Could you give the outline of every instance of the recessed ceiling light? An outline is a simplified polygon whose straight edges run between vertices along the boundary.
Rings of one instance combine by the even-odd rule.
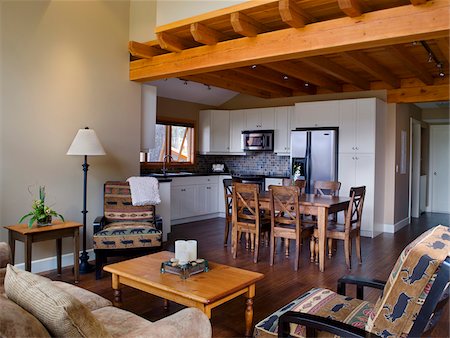
[[[257,67],[257,65],[255,64],[251,66],[251,69],[256,69]]]
[[[309,87],[309,83],[305,82],[304,85],[305,87]]]
[[[283,75],[283,80],[287,80],[290,78],[286,75]]]

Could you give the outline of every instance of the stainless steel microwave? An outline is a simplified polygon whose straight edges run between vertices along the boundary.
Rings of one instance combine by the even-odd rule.
[[[251,131],[242,131],[241,139],[242,141],[242,149],[245,151],[273,151],[274,147],[273,143],[274,137],[274,130],[253,130]]]

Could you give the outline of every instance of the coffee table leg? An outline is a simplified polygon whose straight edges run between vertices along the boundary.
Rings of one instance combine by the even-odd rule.
[[[15,237],[13,236],[13,232],[12,230],[8,230],[9,244],[11,252],[11,257],[12,261],[11,262],[13,266],[15,262]]]
[[[25,239],[25,246],[24,244],[25,250],[25,271],[31,272],[32,251],[32,240],[30,236],[26,236]]]
[[[164,300],[164,310],[168,310],[169,308],[170,303],[169,300],[165,299]]]
[[[115,274],[112,274],[112,287],[114,290],[114,300],[113,302],[114,306],[119,307],[122,305],[122,295],[120,287],[119,276]]]
[[[245,321],[245,336],[247,337],[251,337],[252,335],[253,310],[253,299],[255,295],[255,286],[254,284],[248,287],[250,288],[246,294],[246,298]]]

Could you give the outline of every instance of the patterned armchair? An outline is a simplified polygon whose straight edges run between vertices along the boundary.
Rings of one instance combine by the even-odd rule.
[[[94,245],[94,250],[96,257],[96,279],[101,279],[103,265],[106,264],[108,256],[136,256],[159,250],[162,244],[162,222],[160,218],[155,215],[155,205],[137,206],[133,206],[132,203],[130,189],[128,182],[112,181],[107,181],[104,186],[104,215],[96,218],[94,222],[94,233],[93,237]]]
[[[338,293],[325,289],[317,288],[309,291],[257,324],[255,328],[255,337],[308,337],[319,336],[366,337],[418,337],[431,330],[438,321],[448,299],[448,285],[450,270],[449,250],[450,246],[450,232],[448,227],[440,225],[433,228],[421,235],[404,249],[391,272],[387,282],[348,276],[341,278],[338,282]],[[364,287],[376,288],[384,291],[375,304],[362,300]],[[356,284],[357,298],[345,296],[346,284]]]

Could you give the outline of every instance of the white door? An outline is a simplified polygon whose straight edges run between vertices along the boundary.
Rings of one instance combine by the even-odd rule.
[[[289,153],[289,146],[290,146],[288,142],[290,133],[289,128],[289,114],[288,107],[275,107],[275,119],[274,142],[274,153]]]
[[[374,187],[375,179],[375,156],[372,154],[355,154],[356,173],[355,178],[355,186],[366,186],[366,193],[364,202],[363,207],[363,212],[361,229],[369,232],[373,232],[374,218],[374,193],[375,185]]]
[[[271,130],[275,128],[274,109],[275,108],[264,108],[260,109],[260,126],[262,129]]]
[[[250,109],[241,111],[245,113],[246,123],[246,129],[249,130],[261,129],[261,118],[259,109]]]
[[[230,151],[235,153],[239,152],[243,152],[242,147],[242,143],[241,136],[242,132],[245,128],[245,117],[244,110],[237,110],[235,111],[230,111]]]
[[[230,147],[229,143],[230,131],[230,115],[229,111],[212,111],[211,116],[211,132],[210,136],[211,140],[211,152],[228,152]]]
[[[411,163],[411,217],[418,218],[420,214],[419,210],[420,192],[420,171],[421,149],[421,125],[416,120],[412,120],[412,133],[411,137],[412,141],[411,143],[412,147],[411,156],[412,154]]]
[[[357,110],[356,100],[344,100],[339,103],[339,153],[354,153],[356,144],[356,108]]]
[[[450,129],[449,125],[434,125],[430,127],[431,135],[430,139],[431,185],[431,211],[434,212],[450,213],[450,197],[449,199],[450,189]]]
[[[372,98],[367,99],[361,99],[357,100],[357,111],[356,138],[356,145],[355,150],[360,153],[375,153],[375,143],[376,103],[376,99]]]

